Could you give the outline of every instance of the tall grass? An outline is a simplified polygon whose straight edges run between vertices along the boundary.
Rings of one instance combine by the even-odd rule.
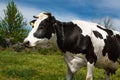
[[[40,50],[39,52],[33,51],[34,52],[29,51],[23,52],[14,52],[13,50],[9,49],[8,49],[4,51],[0,51],[0,80],[65,80],[66,70],[66,65],[64,61],[63,57],[60,53],[59,51],[55,52],[53,50],[54,54],[51,54],[51,50],[49,49]],[[85,80],[86,72],[86,68],[82,68],[74,77],[74,80]],[[104,73],[104,71],[100,69],[95,69],[94,80],[105,80]],[[111,80],[120,80],[120,70],[119,68],[116,75],[111,76]],[[42,53],[44,52],[45,54],[41,54],[42,51]]]

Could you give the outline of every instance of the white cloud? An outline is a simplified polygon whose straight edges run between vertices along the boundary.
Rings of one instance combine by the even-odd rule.
[[[113,21],[113,25],[117,31],[120,31],[120,19],[114,18]]]
[[[39,10],[31,7],[23,6],[19,6],[21,5],[17,6],[19,10],[27,20],[28,21],[32,20],[34,15],[36,15],[41,12],[43,11],[41,10]]]
[[[120,9],[120,0],[101,0],[101,7],[105,7],[113,9]],[[100,5],[99,4],[99,6],[100,6]]]

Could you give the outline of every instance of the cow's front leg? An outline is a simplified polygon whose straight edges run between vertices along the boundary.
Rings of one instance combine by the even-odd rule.
[[[73,76],[75,73],[75,71],[76,73],[79,68],[76,68],[72,62],[70,61],[73,61],[68,59],[68,58],[65,58],[65,60],[67,64],[66,79],[67,80],[72,80],[73,78]]]
[[[79,54],[79,56],[69,53],[65,53],[67,54],[64,54],[64,57],[67,64],[67,71],[66,76],[66,80],[72,80],[73,76],[81,67],[86,66],[85,62],[86,64],[86,62],[82,57],[81,58]]]
[[[66,76],[66,80],[72,80],[73,78],[74,73],[73,73],[68,65],[67,64],[67,69]]]
[[[93,80],[93,75],[94,67],[94,63],[87,62],[87,73],[86,80]]]

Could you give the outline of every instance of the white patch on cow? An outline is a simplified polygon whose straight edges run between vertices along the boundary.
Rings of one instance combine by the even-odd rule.
[[[34,28],[32,30],[29,34],[28,37],[23,41],[29,41],[30,42],[30,46],[34,46],[38,43],[36,42],[42,42],[48,39],[45,38],[41,39],[34,37],[34,35],[33,35],[37,30],[39,26],[39,25],[41,22],[42,21],[47,18],[48,18],[48,16],[42,13],[40,13],[40,14],[35,17],[38,17],[34,24]]]
[[[67,69],[66,80],[71,80],[72,77],[75,72],[76,72],[81,68],[86,66],[87,59],[86,61],[85,55],[81,54],[75,54],[68,52],[67,51],[64,55],[64,59],[65,59],[67,65]]]
[[[72,21],[75,25],[76,24],[82,29],[82,33],[85,37],[87,35],[91,36],[91,31],[93,26],[94,27],[97,25],[94,23],[88,22],[80,20],[74,20]]]
[[[104,40],[105,39],[106,39],[106,35],[107,35],[103,30],[103,33],[102,34],[100,33],[103,37],[103,34],[105,36],[102,38],[105,38],[103,39],[101,39],[96,37],[92,31],[91,39],[94,49],[94,51],[97,57],[97,59],[100,59],[102,56],[103,58],[102,51],[105,45]],[[99,32],[101,30],[98,29],[93,29]],[[101,32],[102,32],[102,31],[101,31]]]
[[[105,40],[106,38],[107,33],[106,32],[102,30],[97,27],[97,25],[99,24],[90,22],[79,20],[74,20],[72,21],[75,25],[76,24],[82,29],[82,33],[85,37],[87,35],[91,36],[92,35],[92,31],[95,31],[93,30],[100,32]],[[103,29],[104,27],[100,25]]]
[[[72,73],[74,73],[80,69],[78,68],[80,68],[86,65],[86,60],[85,55],[81,54],[75,54],[68,52],[67,51],[64,55],[65,60],[70,69]]]
[[[94,63],[90,64],[92,63],[87,62],[87,73],[86,80],[93,80],[93,75],[94,67]]]

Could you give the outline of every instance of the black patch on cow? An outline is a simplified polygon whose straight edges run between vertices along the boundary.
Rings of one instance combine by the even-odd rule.
[[[108,58],[114,62],[117,61],[118,57],[119,59],[120,53],[120,35],[116,34],[118,35],[114,35],[112,30],[106,29],[103,28],[98,25],[97,26],[97,27],[107,32],[108,36],[105,36],[108,38],[104,39],[105,45],[103,51],[103,55],[104,57],[107,53],[108,54]]]
[[[57,23],[55,27],[57,36],[57,41],[58,47],[62,50],[60,51],[64,52],[68,51],[71,52],[75,54],[81,53],[86,54],[86,59],[91,63],[96,62],[97,58],[95,54],[94,53],[94,48],[92,44],[91,40],[89,36],[85,36],[80,33],[82,33],[82,29],[75,24],[71,22],[63,23],[62,23],[58,21],[55,23]]]
[[[103,56],[105,56],[107,52],[108,55],[108,58],[113,61],[115,62],[115,60],[116,62],[120,55],[120,35],[114,35],[110,36],[110,35],[106,37],[108,38],[104,40],[105,44],[105,46],[103,50]]]
[[[42,21],[41,22],[39,25],[38,29],[37,30],[34,34],[35,37],[40,38],[45,38],[50,39],[52,37],[52,33],[55,33],[53,26],[54,21],[54,17],[52,16],[51,16],[46,19]]]
[[[107,29],[103,28],[98,25],[97,26],[97,27],[105,31],[105,33],[106,31],[108,35],[113,35],[113,34],[112,30]]]
[[[89,41],[87,42],[89,42],[88,45],[89,43],[88,47],[85,52],[82,53],[86,53],[86,57],[87,61],[89,61],[92,65],[93,61],[95,65],[96,61],[97,61],[97,57],[94,52],[94,48],[90,37],[89,36],[85,36],[87,37]]]
[[[94,35],[98,38],[103,39],[102,33],[101,35],[98,31],[93,31]]]

